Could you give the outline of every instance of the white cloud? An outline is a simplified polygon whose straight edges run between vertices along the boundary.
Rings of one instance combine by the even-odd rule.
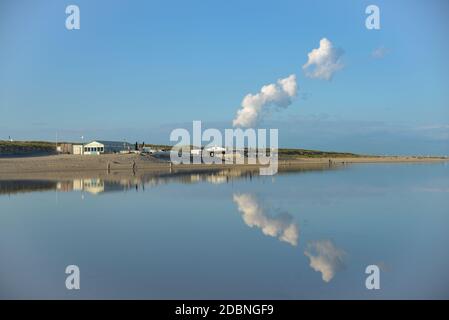
[[[318,79],[331,80],[335,72],[341,70],[344,66],[341,61],[341,57],[343,54],[342,50],[334,47],[332,43],[326,38],[320,39],[320,45],[318,49],[313,49],[308,55],[308,59],[307,63],[303,65],[303,69],[308,77]]]
[[[250,227],[255,227],[260,228],[265,235],[275,237],[284,242],[291,244],[292,246],[296,246],[298,242],[299,234],[298,226],[292,221],[293,219],[291,215],[287,213],[277,215],[276,217],[271,217],[266,214],[264,208],[261,207],[254,196],[249,194],[234,194],[233,197],[234,202],[238,205],[238,209],[242,214],[244,222]]]
[[[304,253],[310,260],[310,265],[316,272],[321,272],[323,281],[328,282],[332,280],[338,270],[340,270],[344,265],[344,260],[345,252],[337,247],[329,240],[320,240],[318,241],[313,241],[308,244],[307,248]]]
[[[241,109],[237,111],[236,117],[233,121],[233,126],[246,127],[254,127],[260,119],[268,112],[270,107],[273,106],[282,108],[286,108],[291,104],[291,100],[297,93],[297,88],[296,75],[293,74],[288,77],[283,79],[279,79],[276,83],[266,85],[262,87],[259,93],[255,94],[249,94],[245,96],[241,104]]]
[[[376,59],[381,59],[385,57],[389,52],[390,51],[386,48],[382,46],[383,47],[376,48],[371,54],[372,57]]]

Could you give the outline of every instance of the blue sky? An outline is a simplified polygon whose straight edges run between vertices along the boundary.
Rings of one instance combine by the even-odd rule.
[[[106,139],[168,143],[171,129],[177,127],[190,127],[192,120],[202,120],[206,125],[221,128],[232,127],[232,121],[245,95],[258,92],[262,86],[293,74],[297,74],[298,96],[287,109],[272,113],[260,123],[260,127],[278,127],[281,146],[387,154],[449,154],[449,43],[446,38],[449,27],[449,3],[445,1],[284,1],[233,1],[91,1],[44,1],[4,0],[0,7],[0,139],[54,140],[57,132],[60,140],[77,141],[82,134],[87,139]],[[345,52],[341,59],[345,67],[337,72],[331,81],[307,78],[301,67],[307,60],[307,55],[325,37]],[[81,30],[68,31],[65,27],[65,7],[71,4],[79,5],[81,13]],[[380,7],[381,30],[365,29],[365,8],[372,3]],[[381,58],[373,58],[372,52],[381,47],[387,53]]]

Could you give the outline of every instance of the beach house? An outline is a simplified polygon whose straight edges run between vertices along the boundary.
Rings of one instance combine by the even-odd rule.
[[[98,155],[106,153],[116,153],[133,150],[133,145],[129,143],[125,142],[115,141],[108,141],[96,140],[89,143],[83,145],[79,144],[73,145],[73,154],[84,155]]]

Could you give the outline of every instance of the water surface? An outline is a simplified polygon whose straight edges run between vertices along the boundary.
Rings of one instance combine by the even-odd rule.
[[[449,166],[441,164],[361,164],[326,170],[308,170],[297,172],[286,172],[270,177],[234,170],[139,176],[113,175],[106,178],[102,175],[51,179],[21,178],[0,179],[0,298],[65,298],[229,299],[388,298],[449,298]],[[381,268],[381,289],[373,291],[365,288],[365,267],[373,263]],[[78,265],[81,271],[81,289],[69,291],[65,286],[65,267],[72,264]]]

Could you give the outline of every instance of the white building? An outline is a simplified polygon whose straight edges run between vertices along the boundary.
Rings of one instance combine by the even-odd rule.
[[[223,157],[226,153],[226,148],[221,147],[217,146],[214,146],[206,148],[203,152],[207,153],[210,157],[219,156],[219,157]]]
[[[105,152],[105,144],[101,142],[97,141],[94,141],[84,145],[83,152],[83,154],[88,155],[97,155],[101,154]]]
[[[97,140],[84,145],[73,145],[73,154],[84,155],[98,155],[106,153],[117,153],[125,151],[129,151],[133,150],[133,145],[126,142],[108,141],[101,141]]]
[[[205,155],[212,157],[224,157],[227,152],[227,149],[223,147],[217,146],[212,146],[203,149],[202,147],[201,149],[197,148],[191,149],[190,154],[193,156],[207,156]]]
[[[83,153],[83,145],[79,144],[80,145],[74,144],[73,147],[73,154],[76,155],[82,155]]]
[[[201,156],[202,154],[202,149],[192,149],[191,151],[191,155],[196,156]]]
[[[153,154],[157,152],[157,150],[150,147],[144,147],[146,146],[142,147],[142,153],[144,153]]]

